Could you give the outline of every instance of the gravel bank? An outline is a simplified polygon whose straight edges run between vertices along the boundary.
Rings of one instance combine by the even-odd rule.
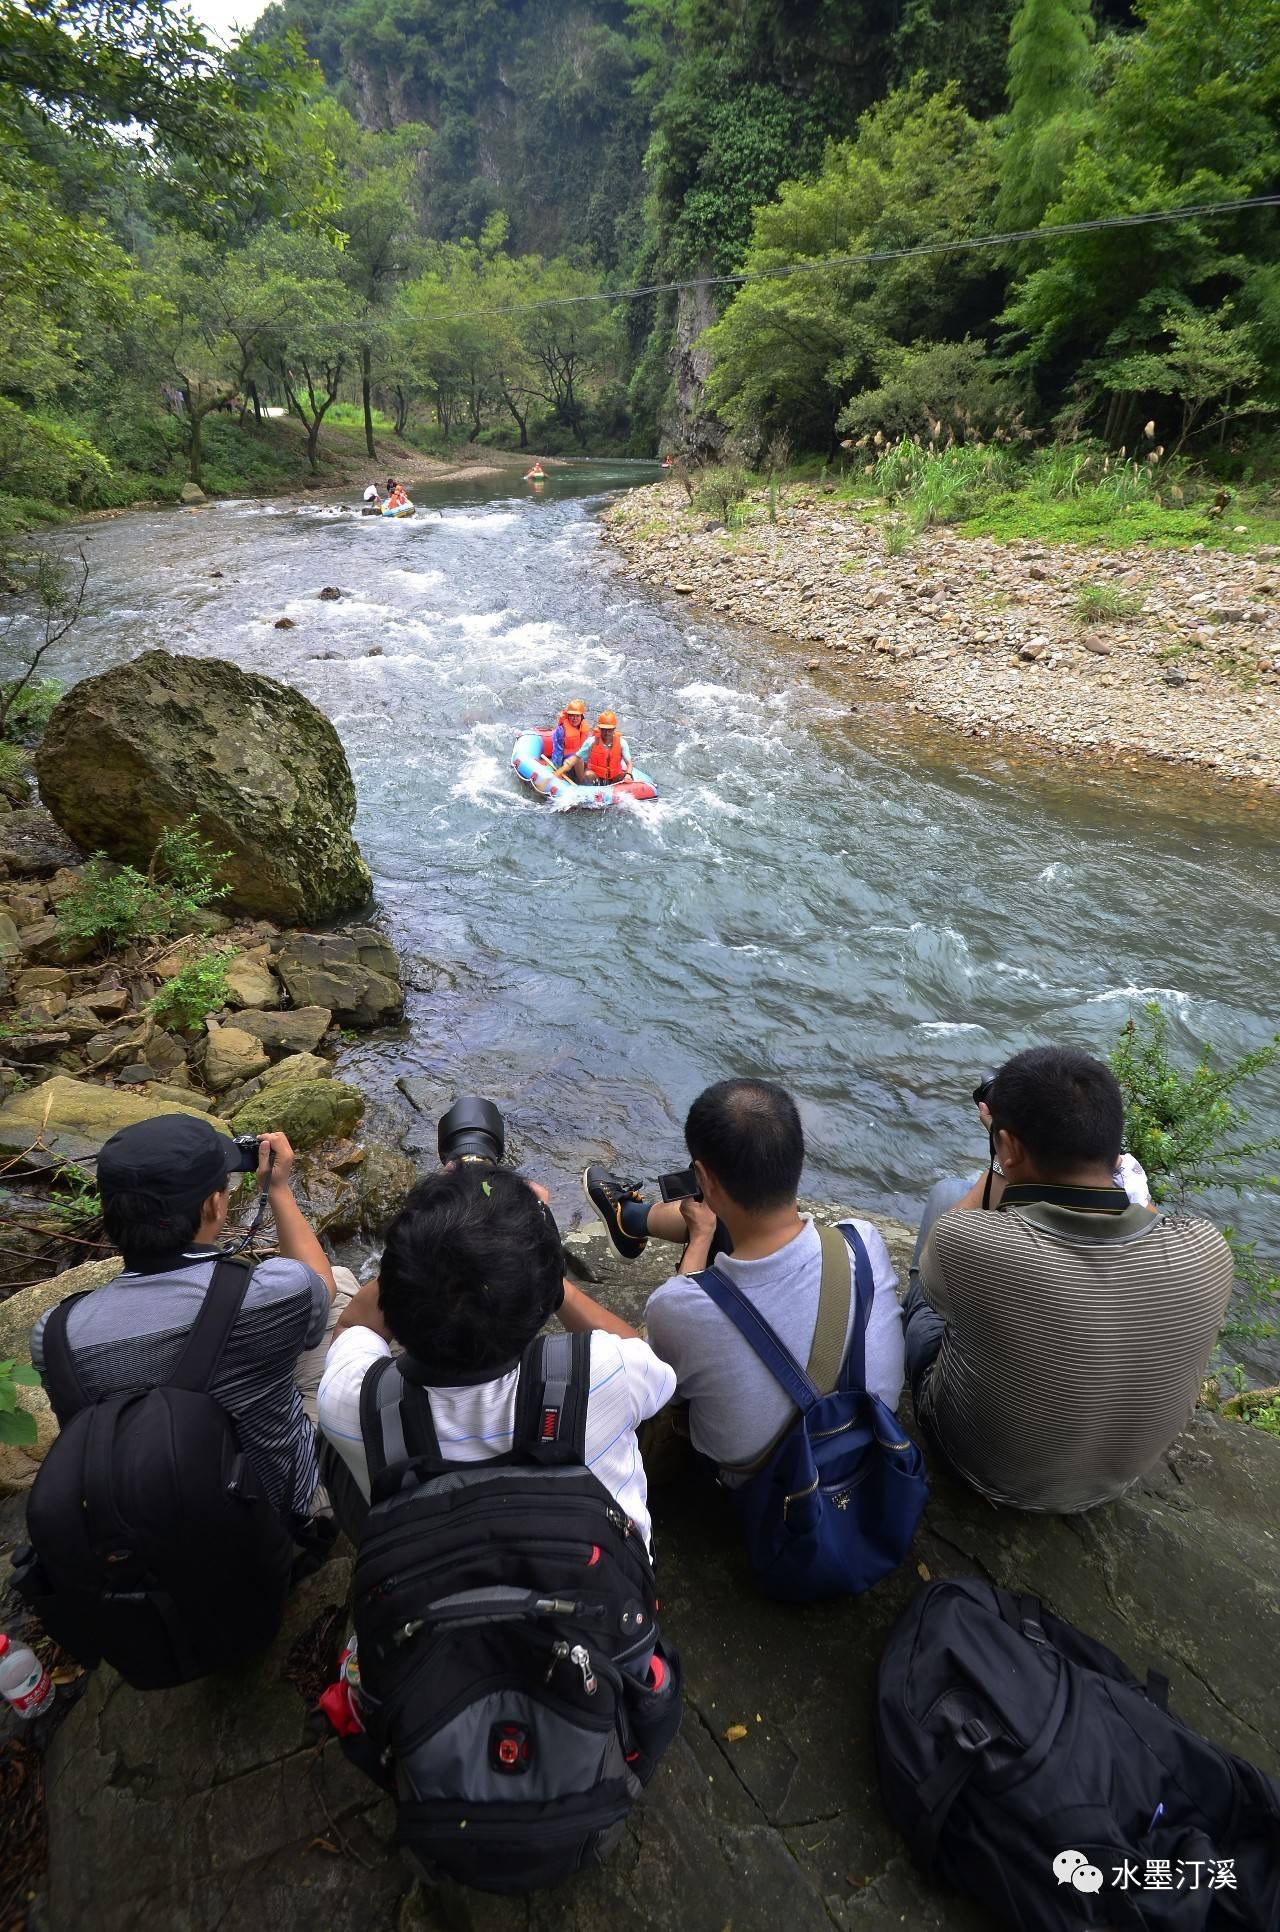
[[[1213,550],[1100,549],[964,538],[948,531],[928,532],[897,557],[886,554],[883,530],[811,489],[790,489],[772,524],[762,519],[733,534],[688,505],[678,484],[664,483],[627,493],[605,516],[607,536],[633,573],[719,617],[756,626],[818,650],[807,666],[877,681],[911,701],[912,708],[981,740],[1008,734],[1070,758],[1135,754],[1270,787],[1280,787],[1280,551],[1269,545],[1248,556]],[[1080,611],[1081,592],[1092,586],[1119,594],[1129,614],[1106,622],[1086,622]]]

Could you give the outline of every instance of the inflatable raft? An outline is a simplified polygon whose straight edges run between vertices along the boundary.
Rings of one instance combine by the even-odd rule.
[[[383,517],[398,518],[412,517],[416,512],[416,505],[411,502],[394,509],[384,506],[380,513]]]
[[[517,775],[537,793],[557,804],[597,809],[609,806],[624,798],[649,800],[658,797],[657,784],[646,774],[635,768],[632,780],[604,786],[578,785],[570,779],[558,776],[550,760],[552,733],[529,731],[518,736],[512,751],[511,764]]]

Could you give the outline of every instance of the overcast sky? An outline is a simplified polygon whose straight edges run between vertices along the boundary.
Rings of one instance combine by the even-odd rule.
[[[251,26],[264,9],[268,0],[188,0],[190,10],[198,20],[220,38],[227,38],[237,28],[243,29]]]

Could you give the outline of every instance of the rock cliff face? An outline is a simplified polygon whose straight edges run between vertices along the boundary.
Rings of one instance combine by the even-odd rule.
[[[61,827],[83,848],[146,867],[161,831],[194,815],[204,836],[229,856],[222,873],[235,905],[291,924],[328,920],[362,905],[369,897],[371,879],[351,833],[357,800],[345,754],[332,724],[300,692],[227,663],[153,652],[77,685],[57,707],[36,761],[42,798]]]
[[[873,1682],[883,1639],[923,1577],[978,1574],[1035,1595],[1109,1644],[1137,1669],[1154,1663],[1171,1677],[1174,1710],[1211,1737],[1273,1771],[1280,1760],[1280,1603],[1275,1526],[1280,1444],[1251,1428],[1201,1415],[1144,1482],[1119,1504],[1079,1519],[1035,1518],[993,1508],[935,1467],[923,1530],[902,1569],[858,1601],[793,1610],[754,1595],[717,1487],[704,1477],[652,1492],[664,1626],[684,1654],[688,1699],[683,1729],[608,1866],[552,1893],[521,1901],[416,1887],[390,1845],[390,1805],[344,1761],[335,1741],[317,1744],[297,1682],[300,1659],[336,1644],[348,1628],[349,1567],[333,1562],[298,1593],[277,1647],[253,1669],[169,1693],[137,1694],[103,1670],[58,1733],[49,1764],[50,1925],[128,1932],[142,1920],[184,1932],[289,1932],[322,1925],[348,1932],[631,1932],[777,1932],[889,1932],[992,1932],[984,1905],[938,1889],[917,1872],[878,1803],[871,1733]],[[567,1238],[571,1267],[632,1319],[673,1258],[654,1244],[634,1267],[620,1265],[599,1228]],[[910,1230],[882,1227],[901,1275],[909,1254]]]

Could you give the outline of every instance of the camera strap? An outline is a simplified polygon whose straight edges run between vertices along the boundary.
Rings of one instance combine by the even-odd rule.
[[[1085,1212],[1116,1215],[1125,1213],[1131,1205],[1127,1191],[1121,1187],[1096,1187],[1031,1183],[1008,1184],[996,1211],[1039,1203],[1044,1203]]]

